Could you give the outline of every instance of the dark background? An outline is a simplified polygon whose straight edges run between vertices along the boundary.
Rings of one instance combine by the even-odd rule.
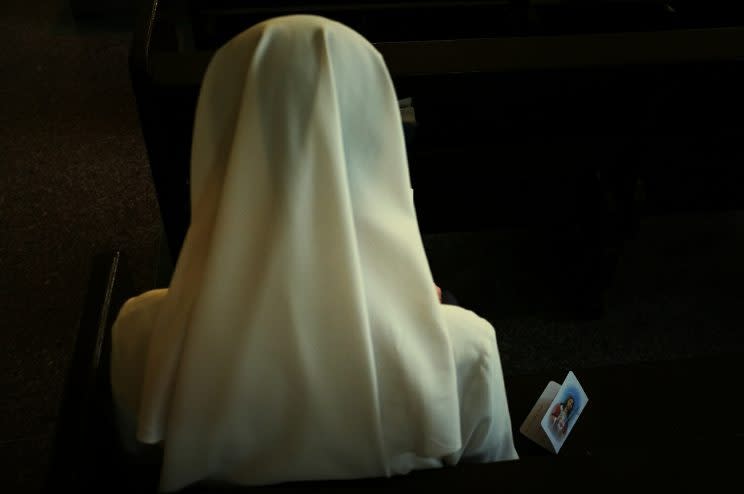
[[[127,254],[137,293],[154,285],[162,235],[158,208],[129,79],[127,57],[131,36],[125,15],[118,21],[75,22],[65,0],[13,1],[4,1],[0,11],[0,391],[0,486],[4,492],[35,492],[40,488],[46,470],[63,384],[76,336],[93,255],[119,248]],[[663,212],[643,209],[637,232],[621,241],[614,274],[603,291],[582,289],[578,273],[587,272],[576,230],[559,222],[539,225],[514,224],[479,232],[439,233],[424,236],[435,281],[454,292],[462,304],[489,319],[496,328],[505,374],[514,375],[544,371],[722,354],[744,348],[740,305],[744,289],[744,212],[733,210]],[[586,317],[582,310],[561,311],[565,304],[600,304],[598,317]],[[734,194],[738,184],[727,181],[720,186]],[[678,153],[681,145],[670,138],[670,153]],[[538,187],[560,189],[561,182],[549,182]],[[695,187],[687,186],[684,194],[694,194]]]
[[[93,254],[115,246],[127,251],[138,289],[152,285],[152,263],[157,251],[159,214],[140,132],[126,63],[130,39],[129,31],[101,25],[75,26],[66,0],[43,0],[36,2],[11,0],[0,3],[0,490],[7,492],[38,492],[45,472],[64,379],[74,344]]]

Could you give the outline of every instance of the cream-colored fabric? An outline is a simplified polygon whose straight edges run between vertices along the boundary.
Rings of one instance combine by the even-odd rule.
[[[440,310],[451,341],[456,364],[462,445],[460,449],[442,458],[424,458],[412,454],[399,456],[391,462],[391,471],[401,473],[417,469],[435,468],[462,462],[489,462],[518,459],[514,446],[498,349],[494,331],[490,324],[471,311],[459,307],[443,305]],[[144,356],[140,349],[149,340],[158,310],[166,294],[166,290],[153,290],[127,301],[113,327],[112,378],[123,443],[131,455],[138,455],[141,461],[158,461],[157,451],[147,449],[134,441],[136,426],[135,412],[138,406],[142,385],[141,375],[144,364]],[[367,476],[365,472],[348,472],[349,476]]]
[[[193,140],[191,170],[192,221],[168,291],[146,294],[124,307],[113,332],[112,383],[116,398],[136,408],[138,440],[165,445],[160,489],[171,491],[206,478],[246,484],[389,475],[456,461],[464,449],[456,355],[425,255],[412,202],[400,115],[392,83],[380,54],[362,36],[335,22],[315,16],[287,16],[255,25],[218,50],[207,69],[198,102]],[[490,367],[493,383],[488,425],[502,444],[487,446],[486,460],[515,458],[497,348],[491,332]]]

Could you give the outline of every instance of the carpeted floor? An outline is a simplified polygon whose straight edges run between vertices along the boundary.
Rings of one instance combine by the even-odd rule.
[[[4,1],[0,11],[0,275],[0,481],[3,492],[36,492],[43,481],[62,387],[75,337],[93,254],[116,248],[126,252],[138,292],[154,285],[160,230],[159,215],[134,104],[127,67],[128,31],[104,26],[75,26],[64,0],[41,0],[32,2]],[[744,212],[717,213],[645,218],[636,239],[628,242],[618,264],[617,277],[605,296],[607,311],[600,320],[576,321],[552,317],[556,304],[575,283],[571,278],[574,265],[555,248],[555,232],[507,229],[488,233],[426,236],[425,241],[436,282],[454,292],[463,304],[491,320],[497,329],[505,373],[518,374],[556,368],[574,368],[648,360],[662,360],[742,349],[740,301],[744,291]]]
[[[77,30],[64,0],[43,0],[35,2],[4,1],[0,7],[0,208],[0,384],[0,488],[5,492],[36,492],[41,484],[66,370],[85,293],[92,255],[117,246],[128,251],[137,285],[148,286],[153,275],[148,261],[157,253],[158,210],[136,114],[126,62],[130,36],[125,32],[100,29]]]

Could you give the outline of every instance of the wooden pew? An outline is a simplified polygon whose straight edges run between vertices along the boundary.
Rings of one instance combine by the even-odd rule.
[[[642,208],[649,213],[739,207],[743,203],[732,185],[743,180],[741,135],[744,106],[742,60],[744,53],[744,8],[733,3],[620,0],[609,2],[535,1],[425,1],[325,2],[159,1],[144,1],[130,53],[130,70],[153,177],[173,258],[177,257],[189,221],[188,168],[193,117],[201,77],[215,48],[259,20],[290,13],[313,13],[340,20],[367,36],[384,56],[400,98],[412,96],[419,123],[415,141],[409,145],[409,161],[421,227],[426,232],[486,229],[511,224],[581,225],[589,243],[610,230],[614,239],[630,231]]]

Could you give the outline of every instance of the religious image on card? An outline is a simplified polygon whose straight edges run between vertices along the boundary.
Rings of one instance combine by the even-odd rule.
[[[542,427],[557,452],[560,448],[568,435],[587,402],[587,397],[573,372],[569,372],[561,387],[560,387],[541,422]]]

